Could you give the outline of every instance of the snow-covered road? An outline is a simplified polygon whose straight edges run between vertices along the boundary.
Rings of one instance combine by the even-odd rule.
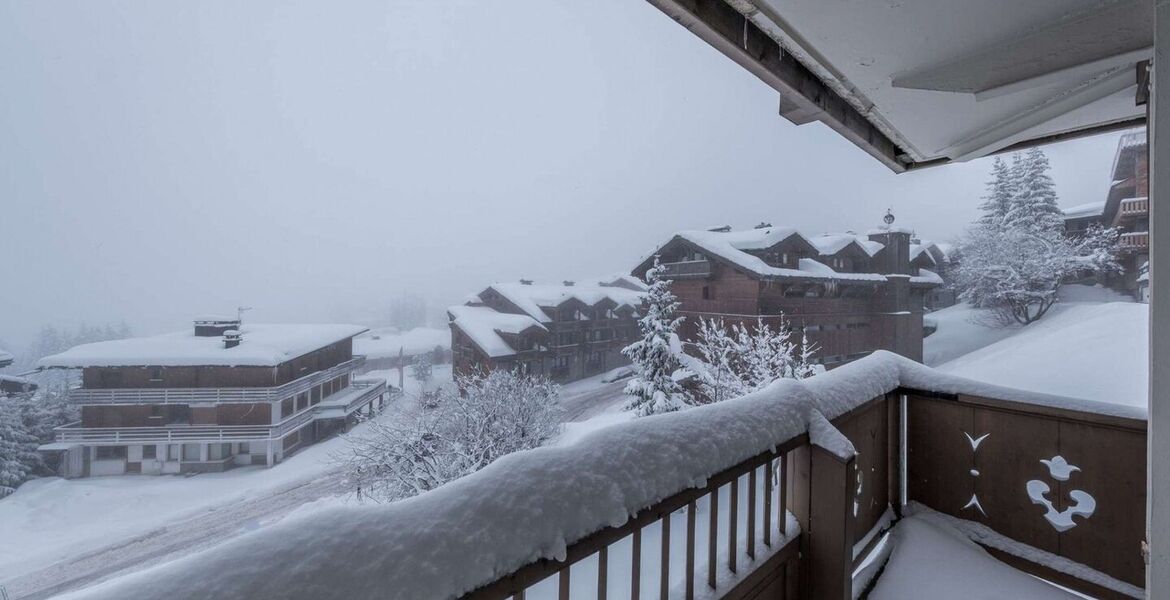
[[[195,515],[87,552],[15,578],[3,584],[11,599],[40,599],[87,586],[121,574],[171,560],[280,519],[292,511],[309,503],[344,493],[340,475],[332,473],[275,490],[270,493],[243,501],[214,506]]]

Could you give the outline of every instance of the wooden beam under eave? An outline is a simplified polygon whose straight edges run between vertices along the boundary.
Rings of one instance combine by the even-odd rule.
[[[815,120],[823,123],[896,172],[901,173],[913,166],[913,161],[905,159],[909,153],[900,148],[851,105],[794,58],[780,48],[779,44],[748,19],[722,0],[647,0],[653,5],[780,93],[780,114],[797,125]]]

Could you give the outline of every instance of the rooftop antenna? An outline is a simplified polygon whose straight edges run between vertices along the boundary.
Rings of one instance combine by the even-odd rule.
[[[882,218],[888,229],[892,225],[895,220],[895,217],[892,212],[892,208],[888,208],[886,215]]]
[[[243,313],[247,311],[252,310],[253,307],[247,306],[238,306],[237,309],[237,319],[242,326],[242,317]]]

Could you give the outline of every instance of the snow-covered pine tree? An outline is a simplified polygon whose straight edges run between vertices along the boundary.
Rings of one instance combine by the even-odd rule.
[[[0,499],[10,494],[40,466],[40,458],[36,451],[39,442],[36,436],[30,433],[24,417],[24,403],[18,399],[0,397]]]
[[[994,159],[992,171],[992,178],[987,184],[987,194],[984,198],[984,203],[979,206],[983,213],[978,222],[988,225],[1000,225],[1011,207],[1015,192],[1013,174],[1007,164],[998,156]]]
[[[636,373],[624,389],[629,399],[626,409],[637,411],[639,416],[675,411],[695,401],[673,376],[681,367],[678,352],[676,331],[684,318],[675,315],[679,304],[670,289],[671,281],[663,278],[666,269],[656,257],[652,268],[647,271],[646,278],[648,289],[644,315],[638,321],[643,338],[623,348],[622,353],[632,361]]]
[[[740,375],[741,348],[737,340],[731,335],[721,319],[700,319],[697,340],[695,346],[705,367],[699,375],[699,387],[704,399],[709,402],[717,402],[743,395],[749,391]]]
[[[1013,193],[1010,206],[1003,220],[1004,225],[1015,227],[1023,227],[1034,230],[1059,231],[1063,228],[1063,215],[1058,205],[1054,182],[1048,173],[1050,167],[1047,157],[1040,148],[1031,148],[1019,163],[1012,186]]]
[[[433,377],[433,358],[431,352],[423,352],[416,355],[413,360],[411,366],[411,377],[420,384],[420,388],[425,389]]]
[[[798,344],[793,338],[792,331],[785,316],[780,315],[778,329],[773,329],[760,319],[752,329],[738,323],[726,329],[721,320],[702,320],[696,344],[703,366],[700,374],[700,390],[707,401],[719,401],[762,389],[779,378],[802,379],[824,371],[813,359],[817,347],[803,334]]]
[[[558,387],[546,378],[522,375],[511,371],[495,370],[485,374],[479,373],[457,377],[455,388],[447,387],[438,392],[441,397],[432,410],[422,412],[417,418],[394,420],[370,420],[363,432],[345,435],[348,447],[333,458],[340,463],[345,481],[359,499],[385,502],[416,495],[483,468],[506,454],[539,446],[559,432],[562,415]]]

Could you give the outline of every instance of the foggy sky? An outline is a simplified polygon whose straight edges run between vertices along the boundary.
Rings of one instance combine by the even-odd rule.
[[[795,127],[777,115],[778,95],[643,0],[510,0],[506,2],[176,2],[0,1],[0,339],[19,350],[44,322],[67,326],[125,320],[140,334],[185,328],[193,315],[253,305],[253,321],[359,321],[380,313],[388,299],[410,288],[441,308],[497,280],[574,278],[626,271],[675,230],[716,225],[792,224],[811,234],[874,227],[888,207],[925,239],[952,240],[974,217],[990,164],[985,160],[898,176],[820,124]],[[1063,206],[1104,199],[1117,133],[1047,148]]]

